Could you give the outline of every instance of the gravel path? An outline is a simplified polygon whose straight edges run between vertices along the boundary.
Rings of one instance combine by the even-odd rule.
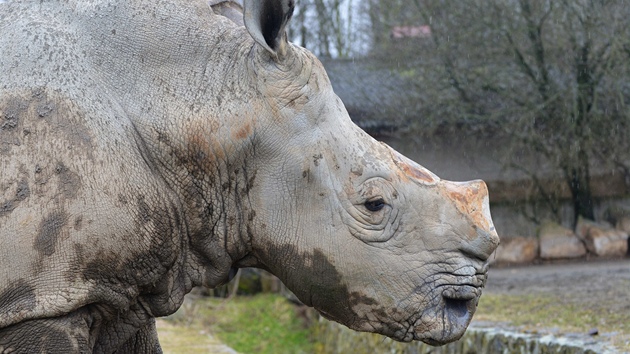
[[[591,314],[602,323],[610,324],[605,332],[590,338],[588,334],[598,334],[598,328],[594,327],[579,333],[564,332],[552,327],[550,328],[544,325],[533,328],[513,328],[509,324],[503,329],[530,333],[532,330],[537,333],[554,335],[558,338],[572,342],[578,341],[597,347],[593,352],[600,353],[630,353],[630,337],[628,333],[628,325],[624,322],[630,312],[630,258],[615,260],[594,260],[500,268],[490,268],[486,287],[483,292],[487,294],[515,296],[522,295],[531,295],[552,296],[560,300],[559,306],[570,305]],[[491,323],[493,328],[502,328],[501,324]]]
[[[589,261],[504,268],[492,268],[489,272],[487,284],[484,293],[512,294],[548,294],[561,295],[568,302],[591,308],[598,308],[603,307],[617,311],[630,312],[630,258],[621,260],[607,261]]]

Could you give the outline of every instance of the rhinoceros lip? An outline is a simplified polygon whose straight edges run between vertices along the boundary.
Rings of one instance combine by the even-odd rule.
[[[412,328],[414,340],[420,340],[431,345],[441,345],[452,342],[458,339],[462,336],[471,320],[476,308],[478,300],[481,295],[481,286],[466,284],[464,285],[444,285],[439,288],[441,292],[438,308],[438,315],[435,320],[440,319],[439,329],[434,328],[428,331],[419,318]]]
[[[442,287],[442,296],[445,300],[449,300],[468,301],[477,298],[481,295],[481,286],[476,284],[467,284],[465,285],[447,285]]]

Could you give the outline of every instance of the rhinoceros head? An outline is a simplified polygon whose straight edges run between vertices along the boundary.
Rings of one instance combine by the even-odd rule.
[[[459,183],[442,180],[426,169],[372,138],[352,123],[341,101],[334,93],[322,64],[310,52],[287,42],[284,28],[292,13],[292,1],[253,1],[245,1],[245,25],[254,42],[248,58],[248,72],[255,84],[258,98],[250,101],[251,111],[247,113],[255,127],[247,132],[256,145],[253,153],[257,161],[255,184],[249,192],[247,204],[256,213],[251,222],[251,254],[238,266],[257,266],[267,269],[279,277],[306,304],[314,307],[325,316],[356,330],[380,333],[402,341],[421,340],[435,345],[455,340],[463,334],[474,312],[486,278],[486,261],[499,243],[489,212],[487,188],[482,181],[463,182]]]

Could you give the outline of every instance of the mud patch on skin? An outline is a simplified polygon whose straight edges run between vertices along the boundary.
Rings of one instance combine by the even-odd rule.
[[[0,202],[0,217],[10,214],[13,210],[17,208],[20,203],[25,200],[31,195],[30,188],[26,179],[22,179],[17,185],[15,195],[13,199],[7,200],[3,202]]]
[[[449,321],[444,329],[445,315],[451,315],[444,306],[442,298],[442,290],[438,288],[439,282],[435,280],[427,281],[426,285],[428,289],[419,296],[413,293],[403,294],[396,300],[396,294],[382,293],[372,294],[378,284],[363,284],[365,288],[355,286],[350,288],[337,265],[320,249],[315,249],[311,252],[300,252],[296,246],[288,245],[279,246],[268,246],[263,257],[257,258],[269,261],[264,265],[282,280],[298,297],[304,303],[315,308],[326,318],[343,324],[355,330],[379,333],[398,341],[408,342],[414,339],[429,342],[436,338],[434,344],[443,344],[442,338],[451,341],[454,335],[446,332],[454,330]],[[471,317],[475,309],[469,309]],[[435,277],[439,276],[439,270]]]
[[[19,133],[23,125],[21,117],[22,113],[28,108],[28,104],[19,98],[10,97],[0,101],[0,155],[8,155],[10,152],[12,147],[21,145],[21,141]]]
[[[129,202],[128,201],[126,196],[122,194],[118,194],[118,202],[123,205],[125,205]]]
[[[74,221],[74,227],[75,231],[79,231],[82,229],[83,223],[83,216],[79,215],[81,216],[77,216]]]
[[[134,216],[135,226],[129,229],[128,234],[120,237],[128,242],[117,249],[108,248],[93,250],[80,250],[75,247],[80,253],[80,272],[79,276],[88,281],[98,284],[108,284],[107,289],[102,289],[91,295],[98,300],[103,299],[103,293],[113,291],[112,296],[125,295],[119,300],[124,302],[129,298],[141,295],[146,296],[144,305],[151,306],[153,314],[164,313],[175,309],[165,309],[159,306],[170,306],[171,287],[176,279],[171,278],[174,263],[180,256],[179,248],[181,239],[179,233],[182,227],[182,223],[176,212],[176,206],[172,204],[168,205],[162,200],[148,199],[141,195],[130,196],[129,205],[135,204]],[[107,303],[116,302],[108,298]]]
[[[12,147],[40,139],[53,139],[62,144],[64,149],[76,150],[78,154],[92,158],[92,135],[90,129],[85,126],[85,111],[70,98],[42,88],[31,89],[4,96],[0,103],[0,155],[10,155]]]
[[[89,352],[89,343],[88,336],[89,330],[85,316],[71,314],[65,316],[50,318],[25,321],[0,330],[0,348],[4,348],[6,352],[33,353],[48,353],[50,352],[61,353]]]
[[[57,211],[50,214],[41,221],[39,232],[35,239],[33,247],[42,255],[49,256],[55,253],[57,243],[60,237],[63,233],[63,229],[67,222],[68,216],[63,211]]]
[[[0,204],[0,217],[10,214],[16,207],[13,202],[12,200],[8,201],[7,201]]]
[[[78,191],[81,186],[80,177],[74,172],[70,170],[62,163],[58,163],[55,169],[55,173],[58,178],[58,189],[61,194],[65,197],[69,199],[74,199],[77,195]]]
[[[18,183],[15,200],[18,201],[22,201],[26,199],[30,196],[30,189],[26,180],[25,178]]]
[[[369,320],[356,313],[353,309],[362,305],[370,307],[375,315],[383,319],[387,318],[385,309],[379,306],[378,300],[356,291],[351,292],[342,280],[342,275],[321,249],[315,249],[312,254],[306,252],[300,253],[294,245],[284,245],[269,248],[267,258],[273,260],[270,269],[276,273],[298,297],[304,303],[317,309],[324,317],[344,324],[353,328],[363,328]],[[385,323],[379,323],[380,328],[372,327],[384,335],[393,335],[396,324],[389,325]]]

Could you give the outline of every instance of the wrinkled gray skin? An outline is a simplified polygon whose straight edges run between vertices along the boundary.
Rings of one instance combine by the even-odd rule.
[[[310,52],[288,43],[283,29],[292,11],[292,3],[276,1],[246,1],[244,27],[236,5],[187,0],[74,1],[22,2],[11,0],[0,4],[0,348],[0,352],[160,352],[153,318],[173,313],[194,285],[213,287],[225,283],[238,267],[261,267],[280,277],[301,301],[353,329],[381,333],[401,341],[420,340],[436,345],[460,338],[472,317],[486,277],[486,260],[499,243],[488,210],[487,191],[482,181],[462,183],[447,182],[368,136],[351,122],[343,105],[332,89],[323,67]]]

